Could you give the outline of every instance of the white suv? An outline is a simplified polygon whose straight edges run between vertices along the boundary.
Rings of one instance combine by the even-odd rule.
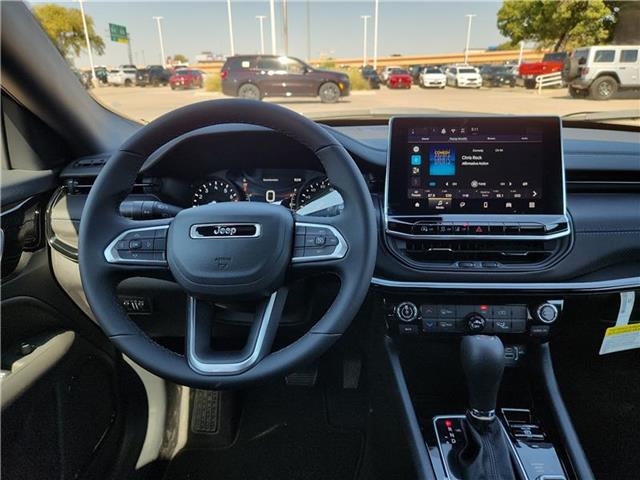
[[[418,80],[419,86],[423,88],[432,87],[445,88],[446,84],[446,77],[442,70],[438,67],[429,66],[424,68],[420,73]]]
[[[568,58],[565,63],[563,71],[563,80],[567,82],[570,95],[575,98],[583,98],[588,96],[597,100],[606,100],[612,98],[617,91],[623,89],[633,89],[640,88],[640,45],[613,45],[611,46],[592,46],[575,49]]]
[[[446,70],[446,84],[457,87],[476,88],[480,88],[482,85],[482,78],[478,70],[474,67],[467,65],[460,66],[453,66]]]
[[[137,70],[132,68],[120,68],[118,69],[110,70],[107,77],[107,81],[109,85],[124,86],[128,87],[134,85],[136,80],[136,74]]]

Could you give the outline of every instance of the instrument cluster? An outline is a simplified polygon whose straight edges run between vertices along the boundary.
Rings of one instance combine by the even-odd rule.
[[[325,174],[310,170],[271,169],[238,170],[231,169],[217,172],[192,184],[191,206],[198,206],[216,202],[245,201],[255,201],[282,205],[295,211],[334,190]]]

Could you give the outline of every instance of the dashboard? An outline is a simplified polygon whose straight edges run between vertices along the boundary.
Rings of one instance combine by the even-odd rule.
[[[456,231],[459,214],[451,211],[412,209],[411,216],[431,217],[426,221],[438,223],[439,233],[405,237],[391,234],[385,227],[385,218],[399,213],[385,210],[389,132],[388,124],[327,127],[353,157],[368,186],[379,218],[380,231],[374,284],[398,288],[449,288],[457,284],[469,288],[518,288],[525,285],[581,284],[585,282],[608,282],[637,277],[640,260],[640,169],[639,134],[632,132],[562,128],[564,163],[565,214],[569,233],[552,239],[536,231],[519,240],[505,234],[458,237]],[[134,193],[184,208],[214,201],[256,201],[283,205],[298,214],[335,215],[342,209],[342,198],[330,185],[319,162],[310,151],[274,132],[244,127],[234,130],[201,132],[172,145],[144,166]],[[65,189],[52,201],[49,216],[50,245],[68,245],[60,249],[72,255],[77,245],[77,226],[88,189],[101,168],[94,158],[74,160],[60,175]],[[405,199],[410,192],[406,183],[412,176],[407,174],[414,144],[406,136],[401,144],[400,181],[393,181],[389,188],[399,185],[397,199]],[[496,223],[505,228],[509,217],[524,217],[515,211],[494,211],[478,214],[476,210],[465,215],[481,215],[484,219],[476,224],[492,234]],[[531,178],[543,198],[552,198],[551,207],[559,213],[554,192],[563,176],[560,170],[554,178]],[[439,158],[436,173],[451,169],[449,159]],[[536,226],[517,222],[509,226],[522,232]],[[456,166],[459,182],[468,180],[464,166]],[[503,182],[489,172],[479,180]],[[429,183],[433,179],[425,174],[419,181]],[[445,175],[436,175],[436,181],[448,181]],[[525,175],[518,169],[512,178],[523,180],[517,175]]]

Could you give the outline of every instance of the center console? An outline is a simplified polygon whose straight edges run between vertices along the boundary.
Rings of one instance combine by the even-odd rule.
[[[470,283],[470,273],[477,273],[475,282],[495,282],[501,272],[533,272],[547,268],[562,257],[571,246],[571,223],[566,207],[560,118],[554,117],[458,117],[428,116],[395,118],[391,121],[384,204],[384,241],[388,251],[406,267],[423,274],[426,283],[430,271],[449,271],[448,278],[462,277]],[[406,373],[418,392],[415,407],[428,462],[437,479],[571,479],[568,462],[548,410],[552,408],[529,392],[531,363],[540,365],[541,347],[548,341],[563,312],[564,296],[550,293],[481,289],[465,291],[463,282],[449,290],[421,290],[419,286],[380,285],[377,296],[387,332],[410,363],[418,364],[422,373]],[[424,375],[425,390],[420,394],[419,376]]]

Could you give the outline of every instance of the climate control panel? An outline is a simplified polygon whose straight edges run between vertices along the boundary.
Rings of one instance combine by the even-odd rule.
[[[536,337],[546,337],[550,332],[551,325],[559,318],[563,300],[545,300],[532,303],[503,303],[499,302],[462,304],[454,303],[438,303],[416,299],[406,300],[387,300],[385,300],[389,317],[397,327],[397,332],[403,335],[434,334],[526,334]]]

